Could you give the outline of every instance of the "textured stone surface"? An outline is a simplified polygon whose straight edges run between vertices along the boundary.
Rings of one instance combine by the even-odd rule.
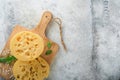
[[[61,0],[1,0],[0,5],[0,16],[3,16],[1,17],[0,18],[0,28],[1,32],[0,37],[2,37],[0,40],[0,44],[2,44],[0,47],[2,51],[2,49],[8,37],[11,32],[13,27],[17,24],[24,26],[28,28],[32,28],[37,25],[43,12],[43,11],[47,10],[51,11],[54,15],[54,17],[59,17],[62,19],[63,23],[63,36],[68,49],[68,51],[66,54],[62,47],[61,42],[60,44],[59,27],[54,23],[52,23],[50,24],[48,29],[47,30],[47,36],[51,39],[56,42],[60,45],[60,49],[52,65],[51,66],[51,71],[48,79],[46,80],[93,80],[94,77],[92,73],[91,59],[92,45],[92,41],[91,15],[91,10],[90,6],[91,4],[90,0],[72,0],[65,2],[67,1]]]
[[[59,29],[55,23],[51,23],[48,28],[47,31],[46,35],[51,39],[56,42],[60,45],[60,49],[52,65],[51,66],[51,71],[49,76],[47,80],[119,80],[120,70],[120,63],[119,65],[120,57],[120,25],[119,21],[120,17],[120,1],[118,0],[71,0],[67,1],[63,0],[0,0],[0,42],[1,45],[0,48],[1,51],[8,37],[11,32],[13,27],[17,24],[24,26],[28,28],[32,28],[37,25],[39,21],[43,11],[47,10],[51,11],[54,15],[54,17],[59,17],[62,19],[63,23],[63,36],[66,44],[67,44],[68,51],[66,54],[65,51],[64,51],[60,42]]]
[[[94,66],[96,74],[96,79],[99,80],[119,80],[120,76],[120,63],[119,65],[120,57],[120,25],[119,21],[120,17],[120,5],[119,7],[120,1],[118,0],[93,0],[93,17],[92,15],[93,19],[94,36],[94,56],[97,57],[93,60],[95,61],[94,64],[95,64]]]

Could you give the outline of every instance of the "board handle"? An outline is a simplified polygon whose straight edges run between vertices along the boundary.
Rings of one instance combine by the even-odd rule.
[[[36,31],[45,36],[45,31],[49,23],[52,19],[52,13],[48,11],[45,11],[42,16],[41,20],[37,27],[35,28],[35,32]]]

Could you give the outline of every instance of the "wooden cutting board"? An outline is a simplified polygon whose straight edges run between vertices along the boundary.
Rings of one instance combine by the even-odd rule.
[[[52,13],[48,11],[47,11],[43,13],[40,23],[37,25],[38,26],[30,30],[26,28],[19,25],[15,26],[9,38],[8,39],[8,40],[2,52],[4,52],[6,50],[10,50],[10,41],[13,36],[17,33],[23,31],[30,31],[39,35],[43,38],[45,47],[44,46],[44,50],[42,54],[42,55],[39,56],[43,57],[49,64],[50,65],[56,54],[58,50],[58,45],[57,44],[46,37],[45,32],[48,25],[52,19]],[[48,49],[47,44],[49,42],[53,43],[52,44],[51,48],[50,48],[52,51],[52,53],[48,55],[45,54]]]

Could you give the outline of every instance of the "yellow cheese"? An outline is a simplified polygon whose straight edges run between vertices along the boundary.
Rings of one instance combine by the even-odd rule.
[[[42,78],[42,74],[40,65],[38,61],[37,60],[29,61],[23,61],[17,60],[14,65],[13,68],[13,74],[16,80],[44,80]]]
[[[39,35],[29,31],[23,31],[18,33],[14,36],[13,37],[10,42],[10,46],[11,54],[17,58],[19,60],[24,61],[28,61],[33,60],[38,57],[39,57],[40,53],[41,55],[44,49],[44,42],[41,36],[39,36]]]
[[[39,63],[41,66],[42,77],[43,79],[48,77],[49,73],[50,66],[49,65],[42,57],[40,57],[36,59]]]
[[[49,73],[50,66],[49,65],[42,57],[40,57],[36,59],[31,61],[22,61],[18,60],[14,63],[13,70],[13,74],[16,80],[43,80],[48,77]]]

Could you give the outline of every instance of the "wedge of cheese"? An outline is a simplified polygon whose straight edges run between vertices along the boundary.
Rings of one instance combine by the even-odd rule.
[[[17,60],[14,65],[13,68],[13,74],[16,80],[44,80],[42,78],[42,74],[39,62],[37,60],[29,61],[23,61]]]
[[[18,33],[14,36],[13,37],[10,42],[10,46],[11,54],[17,58],[19,60],[24,61],[28,61],[33,60],[38,57],[39,57],[40,53],[41,55],[44,49],[44,42],[42,38],[42,37],[39,36],[39,35],[29,31],[23,31]]]
[[[49,74],[49,70],[50,68],[49,64],[45,61],[47,60],[45,60],[41,57],[40,57],[36,59],[39,63],[41,67],[42,77],[42,79],[47,78]]]

